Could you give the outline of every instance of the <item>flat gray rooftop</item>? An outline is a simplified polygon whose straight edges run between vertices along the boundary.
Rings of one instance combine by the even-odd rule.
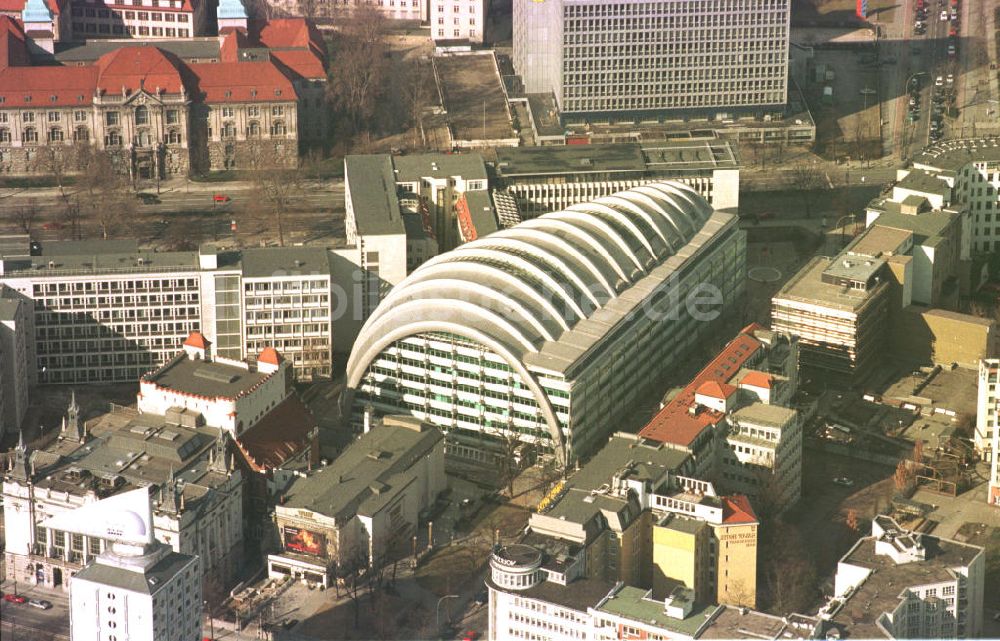
[[[711,169],[737,169],[741,164],[731,144],[726,140],[692,141],[674,141],[658,143],[645,143],[642,147],[648,169],[652,171],[668,171],[673,172],[696,171]]]
[[[915,215],[891,212],[882,213],[875,220],[874,225],[882,227],[908,231],[914,234],[916,243],[923,243],[926,239],[944,235],[947,229],[960,214],[946,210],[936,210]]]
[[[490,52],[435,56],[432,60],[437,72],[436,76],[454,139],[460,141],[512,139],[517,137],[511,124],[505,95],[494,55]]]
[[[774,296],[774,301],[784,299],[817,304],[847,311],[855,311],[861,308],[867,301],[872,292],[822,282],[821,276],[833,260],[826,257],[815,257],[784,285],[780,291]]]
[[[760,425],[776,427],[783,427],[793,421],[797,414],[796,410],[776,405],[761,403],[758,402],[742,408],[735,412],[735,417],[739,422],[744,420],[750,423],[754,423]]]
[[[193,360],[183,353],[172,359],[160,368],[142,378],[161,387],[210,398],[234,398],[239,394],[248,390],[267,378],[267,374],[213,361]]]
[[[273,247],[271,248],[251,248],[242,250],[242,273],[245,278],[266,278],[275,276],[311,275],[330,276],[329,251],[320,247]]]
[[[396,190],[396,183],[391,156],[384,154],[376,155],[348,155],[345,160],[345,176],[346,188],[350,191],[351,204],[359,235],[405,234],[405,228],[399,207]]]
[[[187,567],[197,557],[175,552],[171,552],[144,572],[137,572],[102,563],[99,556],[97,561],[87,566],[75,574],[74,578],[81,579],[103,585],[110,586],[136,593],[151,595],[155,594],[170,582],[173,577]],[[105,558],[114,556],[109,553],[104,553]]]
[[[946,184],[944,180],[933,173],[920,169],[911,169],[909,173],[896,183],[896,187],[904,188],[918,192],[942,195],[946,194],[950,191],[950,187]]]
[[[683,619],[674,618],[664,613],[664,601],[646,598],[647,590],[630,586],[623,586],[611,595],[597,610],[617,615],[677,632],[689,638],[696,638],[698,631],[705,627],[718,609],[724,606],[710,605],[696,605],[688,616]]]
[[[356,440],[329,465],[303,478],[297,478],[288,489],[283,507],[307,509],[335,519],[350,518],[357,513],[373,513],[405,486],[404,480],[410,472],[411,466],[434,448],[444,438],[440,430],[407,417],[384,417],[381,422]]]
[[[398,156],[393,156],[391,160],[395,173],[395,182],[417,182],[426,177],[441,178],[455,176],[460,176],[467,180],[487,180],[487,173],[482,156],[474,153],[449,154],[439,153],[424,153]]]
[[[965,139],[946,141],[928,147],[913,159],[914,165],[931,167],[952,172],[958,171],[971,162],[978,161],[984,161],[995,162],[1000,161],[1000,138],[979,138],[977,139]]]
[[[618,172],[644,172],[646,168],[645,159],[639,144],[631,143],[618,144],[547,146],[537,147],[497,148],[497,169],[500,176],[507,177],[542,175]]]
[[[218,38],[206,37],[200,38],[146,41],[131,39],[97,39],[80,42],[56,43],[55,59],[62,64],[71,63],[92,62],[104,55],[122,47],[150,46],[169,52],[186,61],[212,62],[218,61],[220,54],[220,43]]]

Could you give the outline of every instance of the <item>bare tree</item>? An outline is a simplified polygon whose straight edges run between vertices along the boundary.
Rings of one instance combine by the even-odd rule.
[[[121,224],[133,216],[136,209],[136,202],[131,183],[127,176],[118,171],[110,155],[104,151],[88,149],[85,157],[81,158],[80,164],[82,171],[78,181],[79,193],[84,197],[77,199],[76,207],[78,215],[84,214],[99,224],[103,239],[110,238]],[[68,212],[73,207],[67,207]]]
[[[274,146],[264,143],[252,148],[250,154],[251,179],[254,186],[255,196],[259,205],[266,207],[268,213],[273,216],[277,227],[280,245],[284,247],[284,213],[292,202],[294,196],[301,191],[303,178],[301,170],[295,166],[290,166],[288,161],[277,150]]]
[[[344,21],[337,41],[335,57],[337,64],[328,84],[330,102],[343,113],[351,127],[351,133],[357,133],[370,126],[379,100],[384,90],[387,48],[385,18],[380,11],[369,5],[365,5],[358,8]]]
[[[435,82],[433,72],[429,64],[416,60],[406,65],[401,65],[398,70],[402,81],[399,85],[407,112],[410,127],[414,128],[415,136],[418,132],[421,147],[426,147],[426,134],[424,128],[424,112],[433,103]]]
[[[795,189],[799,194],[805,209],[806,216],[811,217],[813,212],[812,209],[823,188],[827,186],[824,174],[817,169],[803,164],[799,164],[792,170],[791,175]]]
[[[66,203],[68,199],[65,190],[66,176],[77,166],[76,157],[79,151],[78,147],[70,147],[62,145],[47,145],[38,148],[32,166],[33,171],[51,176],[58,186],[61,200]]]
[[[13,214],[14,219],[24,234],[30,235],[34,223],[37,219],[39,213],[35,199],[29,199],[25,205],[15,210]]]

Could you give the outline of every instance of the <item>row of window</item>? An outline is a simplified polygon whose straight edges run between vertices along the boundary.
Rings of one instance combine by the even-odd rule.
[[[156,27],[125,25],[116,25],[74,22],[71,29],[76,32],[95,34],[102,34],[123,35],[127,33],[132,36],[175,37],[190,37],[192,32],[188,29],[168,27]]]
[[[166,13],[141,11],[137,12],[133,11],[126,11],[122,12],[105,9],[96,9],[74,6],[71,14],[75,17],[80,17],[101,18],[106,19],[110,18],[130,20],[137,20],[144,21],[151,20],[157,22],[176,22],[185,23],[189,22],[189,15],[185,13]]]

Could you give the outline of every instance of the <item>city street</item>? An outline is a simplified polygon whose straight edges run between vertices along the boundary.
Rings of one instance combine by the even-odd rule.
[[[29,606],[27,603],[21,604],[0,601],[0,637],[5,641],[64,641],[69,639],[68,593],[61,590],[52,590],[19,582],[16,593],[29,599],[42,599],[50,601],[53,605],[52,609],[44,610]],[[14,593],[14,585],[12,581],[4,581],[0,585],[4,594]]]

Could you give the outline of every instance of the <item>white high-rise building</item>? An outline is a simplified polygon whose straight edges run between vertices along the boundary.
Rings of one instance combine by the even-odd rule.
[[[155,540],[152,534],[152,513],[148,489],[141,488],[80,509],[78,513],[80,519],[90,523],[93,531],[111,542],[110,547],[74,576],[70,591],[70,628],[72,641],[195,641],[201,638],[202,593],[198,557],[174,552],[170,547]]]
[[[631,119],[666,110],[698,110],[721,114],[783,108],[787,101],[790,0],[655,0],[651,2],[591,0],[513,0],[513,64],[528,93],[553,93],[561,114],[605,114],[610,118]]]
[[[1000,450],[1000,403],[997,396],[1000,391],[1000,358],[980,359],[979,366],[977,407],[974,444],[981,457],[991,463],[987,497],[987,503],[1000,507],[1000,458],[997,454]]]
[[[486,2],[482,0],[430,0],[430,18],[431,36],[434,41],[461,40],[466,40],[472,43],[483,43],[486,27]]]

